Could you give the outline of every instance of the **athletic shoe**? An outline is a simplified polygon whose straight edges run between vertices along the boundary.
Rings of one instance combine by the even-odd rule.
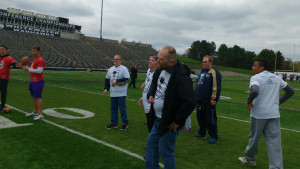
[[[108,129],[117,128],[117,125],[109,124],[111,125],[109,125],[104,128]]]
[[[218,143],[218,139],[214,138],[211,138],[208,143],[209,144],[214,144]]]
[[[27,117],[31,116],[35,117],[39,115],[38,113],[32,112],[28,114],[26,114]]]
[[[121,129],[122,130],[127,130],[128,129],[128,125],[123,125]]]
[[[44,119],[44,116],[41,114],[37,115],[34,119],[35,120],[39,120]]]
[[[184,129],[184,132],[190,132],[191,130],[191,128],[187,127]]]
[[[200,135],[201,134],[197,134],[192,137],[197,138],[201,138],[206,139],[206,136]]]
[[[252,167],[256,166],[256,162],[253,160],[249,160],[245,157],[239,157],[238,159],[240,163],[244,164],[245,165],[251,166]]]

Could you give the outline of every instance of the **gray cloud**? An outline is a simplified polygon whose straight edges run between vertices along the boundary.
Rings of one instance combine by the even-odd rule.
[[[214,1],[206,0],[138,0],[104,0],[103,21],[103,37],[120,41],[123,37],[130,41],[140,41],[144,43],[152,44],[157,50],[166,45],[173,45],[180,54],[189,48],[193,41],[200,40],[214,41],[218,46],[224,43],[229,46],[238,45],[250,51],[254,51],[258,54],[261,50],[267,48],[276,51],[276,43],[278,49],[287,57],[293,58],[293,50],[294,42],[296,45],[296,59],[300,60],[300,56],[297,53],[297,48],[299,51],[300,40],[298,36],[300,33],[300,24],[298,17],[300,13],[299,9],[300,5],[297,0],[254,0],[250,1],[246,0],[238,0],[240,1],[228,0],[224,1],[218,0]],[[11,7],[33,11],[50,15],[69,18],[71,23],[81,25],[83,33],[88,36],[99,37],[100,21],[100,5],[101,1],[97,0],[79,1],[81,0],[66,0],[62,1],[58,0],[47,1],[43,0],[12,0],[1,2],[1,8]]]

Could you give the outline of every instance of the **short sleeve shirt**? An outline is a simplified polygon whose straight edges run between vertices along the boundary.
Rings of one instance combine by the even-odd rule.
[[[155,115],[156,117],[161,118],[162,114],[162,110],[164,103],[165,95],[165,91],[166,93],[168,83],[171,76],[172,75],[165,70],[164,70],[162,71],[161,72],[157,82],[157,87],[154,99],[155,101],[153,107],[154,105]]]
[[[10,74],[11,64],[15,63],[14,59],[10,56],[6,56],[4,57],[0,57],[0,79],[2,79],[9,80]]]
[[[147,96],[147,95],[149,91],[149,89],[151,85],[153,77],[153,75],[155,71],[151,72],[150,69],[148,69],[147,74],[146,80],[145,81],[145,85],[142,98],[143,98],[143,102],[145,113],[148,113],[151,105],[148,101]]]
[[[112,84],[112,81],[125,78],[130,78],[129,72],[127,68],[125,66],[121,65],[117,67],[114,66],[109,69],[106,75],[106,79],[110,79],[110,93],[110,97],[118,97],[127,96],[127,83],[124,85],[115,85],[114,88],[111,84]]]
[[[45,67],[45,63],[44,59],[40,56],[36,58],[35,58],[32,63],[31,65],[31,69],[37,69],[39,67],[43,67],[43,68]],[[33,81],[39,81],[44,80],[43,73],[44,73],[44,69],[43,72],[40,74],[32,73],[31,71],[30,76],[31,76],[30,80]]]
[[[253,105],[253,109],[251,111],[251,116],[260,119],[280,118],[279,109],[279,92],[280,88],[285,88],[288,84],[284,81],[278,76],[274,74],[267,71],[262,72],[251,77],[250,84],[250,89],[252,85],[257,85],[259,88],[259,92],[258,96],[254,99]]]

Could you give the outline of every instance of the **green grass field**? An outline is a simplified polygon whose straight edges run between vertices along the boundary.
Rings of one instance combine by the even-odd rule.
[[[43,110],[54,108],[59,112],[80,118],[78,119],[66,119],[45,115],[45,121],[35,121],[30,117],[25,117],[24,112],[32,112],[32,99],[28,91],[29,73],[18,70],[12,70],[8,90],[7,104],[15,108],[11,114],[0,114],[0,169],[107,169],[138,169],[145,168],[145,161],[141,159],[145,152],[145,148],[148,132],[144,124],[145,118],[143,108],[138,106],[138,100],[143,92],[139,89],[128,88],[127,108],[129,123],[129,129],[125,131],[120,130],[121,125],[120,118],[118,129],[107,130],[103,128],[110,123],[110,97],[102,95],[104,84],[105,72],[75,72],[45,71],[45,86],[43,94]],[[196,113],[192,113],[192,132],[188,133],[181,132],[177,140],[175,149],[177,169],[238,169],[249,168],[238,163],[237,158],[243,156],[244,150],[248,142],[249,128],[249,112],[245,107],[245,103],[248,93],[249,78],[225,77],[223,78],[221,95],[232,98],[228,100],[220,100],[217,107],[218,116],[219,143],[215,145],[207,144],[208,140],[196,139],[192,137],[197,131]],[[300,127],[299,123],[300,115],[300,92],[300,83],[289,83],[295,88],[296,92],[292,98],[282,105],[281,114],[282,139],[284,163],[284,168],[293,169],[298,169],[300,164]],[[257,160],[257,169],[263,169],[268,168],[268,157],[266,147],[263,139],[261,139]],[[80,114],[64,109],[65,108],[74,108],[94,112],[94,117],[85,118]],[[145,78],[145,74],[138,74],[137,86],[141,85]],[[11,123],[18,124],[28,124],[30,125],[10,128]],[[117,146],[112,148],[107,146]]]

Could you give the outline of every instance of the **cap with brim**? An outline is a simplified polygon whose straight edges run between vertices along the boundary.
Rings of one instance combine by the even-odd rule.
[[[151,56],[157,61],[158,60],[158,56],[154,55],[155,56]]]

